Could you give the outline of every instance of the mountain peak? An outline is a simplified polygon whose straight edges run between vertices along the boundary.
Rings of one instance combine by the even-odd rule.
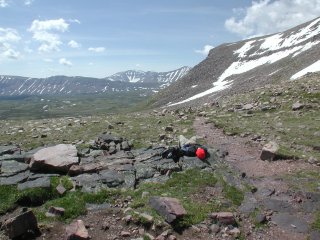
[[[249,90],[257,87],[261,87],[268,83],[279,81],[287,81],[308,72],[320,71],[319,57],[320,55],[320,17],[313,20],[283,32],[249,39],[229,44],[223,44],[211,50],[207,58],[202,62],[193,68],[187,75],[176,82],[156,97],[158,101],[155,105],[164,105],[193,104],[194,101],[204,101],[213,100],[221,96]]]

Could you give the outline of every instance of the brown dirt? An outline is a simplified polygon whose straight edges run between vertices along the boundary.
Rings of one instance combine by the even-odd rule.
[[[224,134],[222,129],[216,128],[213,124],[209,123],[207,124],[204,118],[197,118],[193,125],[197,135],[203,137],[208,145],[218,149],[222,149],[228,152],[228,154],[225,159],[228,164],[241,173],[246,173],[246,175],[254,184],[258,189],[264,187],[272,188],[276,189],[277,193],[286,192],[289,188],[283,180],[283,176],[300,170],[315,170],[320,168],[301,160],[286,160],[269,162],[260,160],[260,155],[262,147],[261,143],[254,142],[248,138],[236,136],[228,136]],[[243,221],[243,230],[245,233],[247,239],[269,239],[296,240],[307,239],[307,235],[292,232],[274,225],[267,228],[256,231],[252,231],[252,224],[248,219]]]

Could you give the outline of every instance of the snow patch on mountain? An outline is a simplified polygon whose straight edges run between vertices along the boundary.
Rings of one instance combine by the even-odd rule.
[[[318,61],[314,63],[306,68],[300,71],[295,74],[289,79],[294,80],[295,80],[307,74],[307,73],[311,73],[318,72],[320,71],[320,60],[318,60]]]
[[[232,85],[234,79],[228,79],[235,75],[239,75],[256,69],[260,67],[273,64],[288,57],[297,58],[302,53],[313,48],[320,43],[319,37],[320,31],[320,18],[318,18],[298,29],[294,28],[285,32],[257,38],[244,41],[239,49],[233,51],[234,60],[218,77],[213,79],[213,87],[203,92],[195,94],[195,95],[184,100],[175,103],[171,103],[167,106],[172,106],[188,102],[228,88]],[[308,72],[320,71],[320,60],[292,76],[291,79],[295,79],[306,74]],[[279,69],[269,74],[270,76],[281,70]]]

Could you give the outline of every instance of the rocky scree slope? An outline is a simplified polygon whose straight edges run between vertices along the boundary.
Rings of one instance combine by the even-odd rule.
[[[189,71],[190,67],[183,67],[176,70],[165,72],[152,72],[132,71],[121,72],[102,79],[77,76],[73,77],[65,76],[54,76],[46,78],[31,78],[16,76],[0,76],[0,96],[38,95],[60,95],[83,94],[102,94],[110,92],[130,92],[141,91],[145,94],[151,94],[170,85],[173,82],[184,76]]]
[[[222,96],[248,91],[257,87],[261,87],[269,83],[292,81],[309,72],[315,72],[320,70],[319,53],[320,55],[320,17],[314,20],[277,34],[254,38],[238,42],[227,44],[223,44],[211,50],[207,58],[196,66],[185,76],[155,96],[153,100],[153,106],[176,106],[180,104],[192,105],[198,102],[209,102]]]

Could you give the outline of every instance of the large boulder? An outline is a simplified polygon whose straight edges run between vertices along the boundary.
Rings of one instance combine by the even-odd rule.
[[[39,232],[37,221],[37,220],[34,214],[31,210],[23,212],[19,215],[9,219],[4,222],[2,228],[3,228],[10,239],[16,238],[31,232],[37,235]]]
[[[33,156],[30,163],[30,167],[31,171],[49,172],[66,173],[68,172],[71,166],[79,163],[79,160],[77,156],[77,150],[75,146],[70,144],[60,144],[55,146],[42,149],[36,152]]]
[[[154,208],[161,216],[163,216],[168,223],[173,223],[175,220],[180,218],[187,214],[186,210],[184,209],[179,200],[175,198],[163,197],[151,197],[149,201],[150,206]]]

